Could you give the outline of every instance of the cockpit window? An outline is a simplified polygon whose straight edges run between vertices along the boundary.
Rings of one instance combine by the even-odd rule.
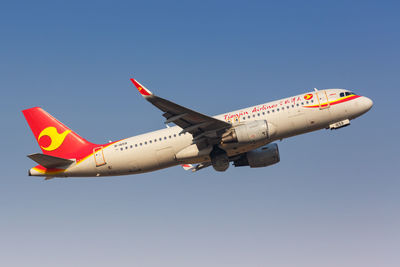
[[[356,95],[352,92],[341,92],[340,95],[340,97],[348,96],[352,95]]]

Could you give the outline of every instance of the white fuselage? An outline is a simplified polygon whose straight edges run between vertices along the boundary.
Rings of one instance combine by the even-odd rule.
[[[274,141],[312,131],[327,128],[332,124],[340,121],[354,119],[369,110],[372,102],[368,98],[360,96],[347,101],[338,94],[349,91],[341,89],[328,89],[315,92],[311,92],[222,114],[214,117],[221,120],[230,122],[234,126],[257,120],[265,120],[274,127],[274,135],[267,139],[254,143],[245,143],[221,144],[220,147],[224,149],[229,157],[249,151]],[[192,135],[188,133],[180,134],[182,128],[175,126],[124,139],[106,146],[95,153],[72,165],[65,171],[56,176],[64,177],[83,176],[101,176],[134,174],[148,172],[180,164],[205,162],[211,159],[206,155],[200,155],[184,159],[180,159],[176,157],[179,152],[192,145]],[[308,101],[306,95],[313,95]]]

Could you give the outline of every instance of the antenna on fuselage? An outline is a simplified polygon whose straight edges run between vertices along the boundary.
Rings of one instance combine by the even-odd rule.
[[[318,92],[318,89],[316,88],[313,89],[315,90],[313,91]]]

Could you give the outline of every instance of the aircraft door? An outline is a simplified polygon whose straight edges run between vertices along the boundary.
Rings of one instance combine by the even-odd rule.
[[[325,90],[321,91],[316,91],[316,99],[319,106],[319,109],[326,109],[330,108],[330,103],[327,91]]]
[[[93,153],[96,166],[97,167],[101,166],[106,164],[106,163],[103,151],[103,147],[101,146],[93,149]]]
[[[325,90],[315,91],[315,97],[314,104],[318,104],[319,108],[320,109],[314,108],[307,110],[307,114],[306,115],[308,123],[308,126],[312,129],[317,129],[323,127],[330,121],[332,116],[331,113],[332,111],[328,92]]]

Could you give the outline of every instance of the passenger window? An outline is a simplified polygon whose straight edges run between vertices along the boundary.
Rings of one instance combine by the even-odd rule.
[[[142,143],[140,143],[140,146],[142,146]]]
[[[259,116],[260,116],[260,113],[256,114]]]
[[[123,149],[121,146],[120,150],[122,151]]]
[[[133,145],[130,145],[131,150],[133,147]]]
[[[279,110],[281,109],[277,108],[277,112],[279,112]]]
[[[147,145],[147,141],[145,141],[144,144]]]
[[[272,111],[273,112],[275,112],[274,108]]]
[[[159,141],[162,141],[162,138],[160,136]]]
[[[296,105],[297,106],[299,106],[298,102]]]
[[[136,147],[139,145],[135,144],[135,148]]]
[[[154,142],[157,142],[157,139],[154,139]]]
[[[268,109],[267,113],[269,114],[270,112]]]
[[[164,137],[164,140],[168,139],[166,138],[168,137]]]
[[[262,112],[263,115],[265,115],[265,112]]]
[[[152,143],[152,140],[149,140],[149,143]]]
[[[174,134],[174,137],[176,137],[176,134]]]

